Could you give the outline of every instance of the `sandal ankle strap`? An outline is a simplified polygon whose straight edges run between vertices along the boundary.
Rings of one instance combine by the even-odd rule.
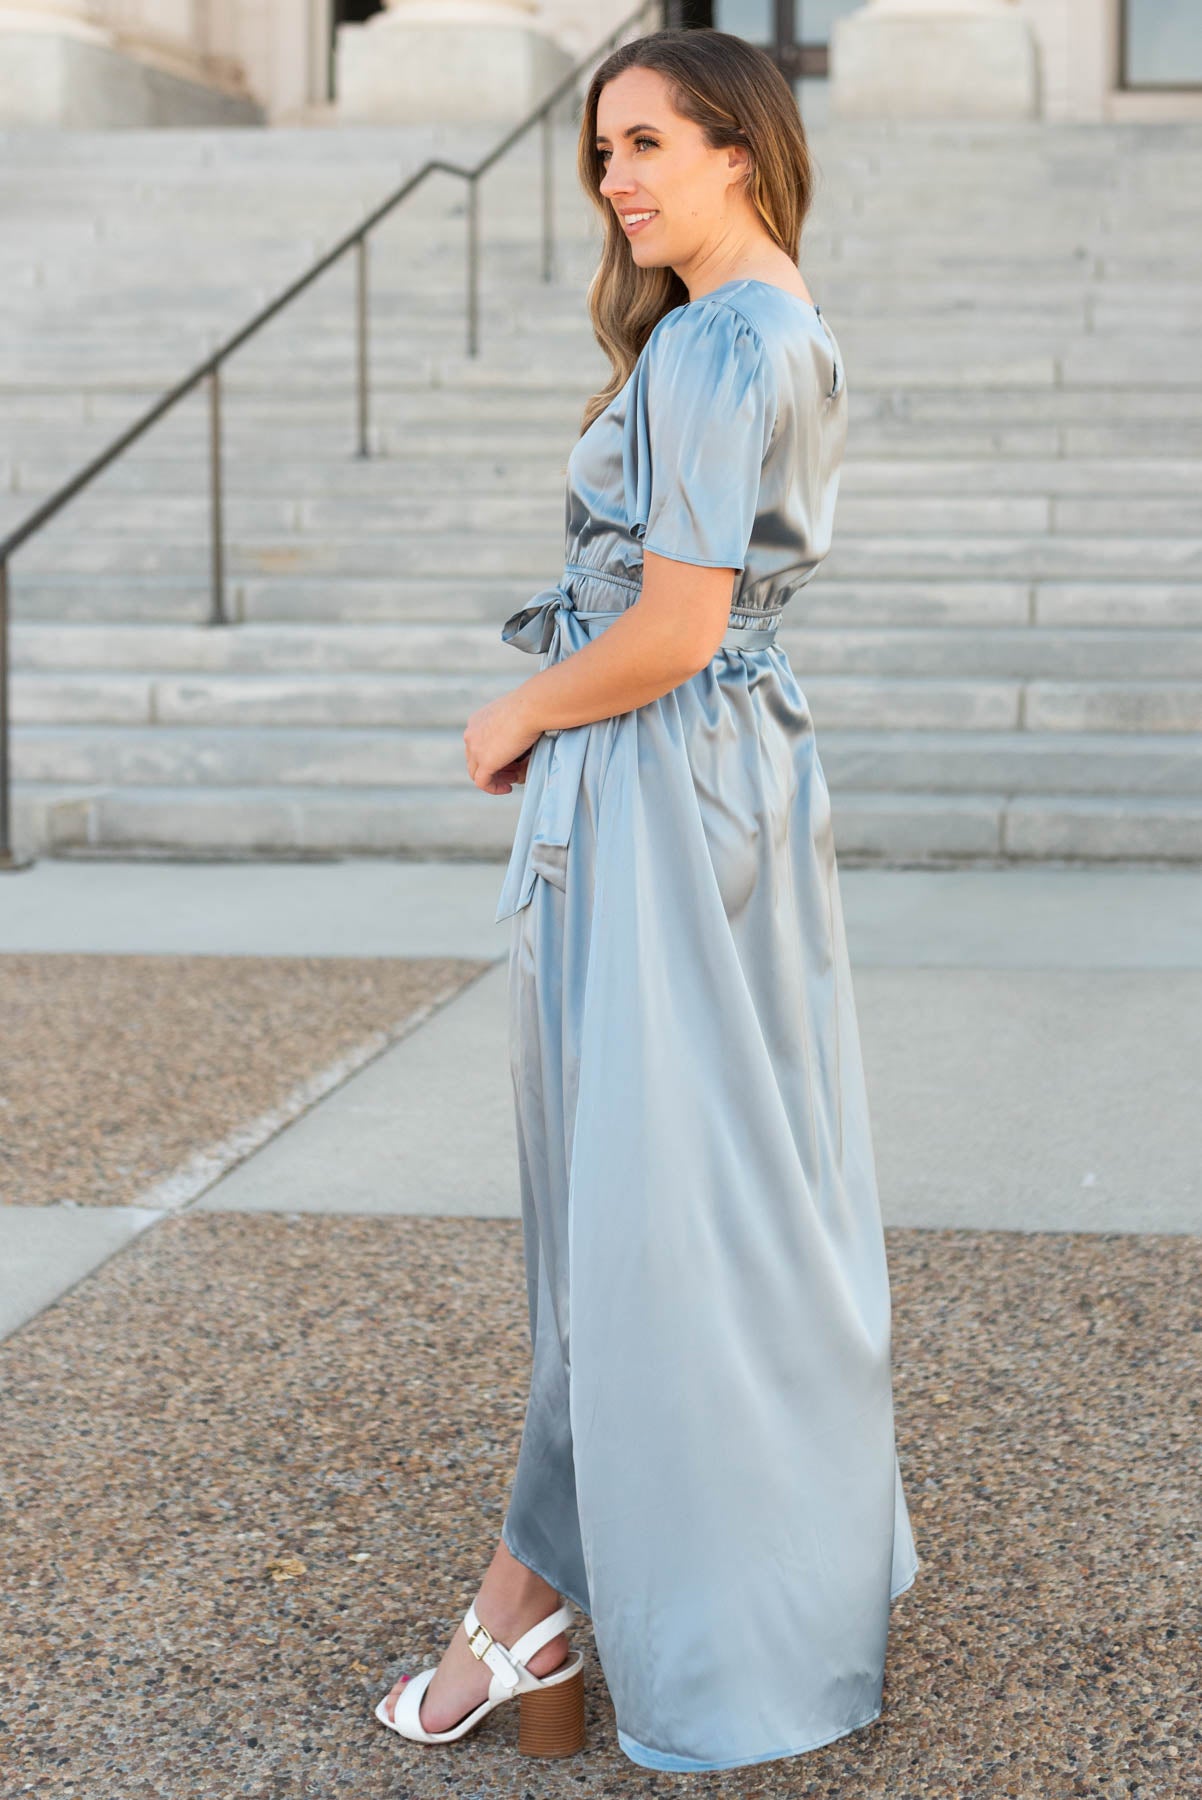
[[[569,1626],[572,1619],[571,1602],[565,1602],[526,1632],[510,1648],[495,1639],[479,1619],[473,1599],[464,1616],[464,1626],[473,1655],[487,1664],[505,1688],[517,1688],[525,1665],[538,1649]]]
[[[547,1643],[572,1625],[574,1609],[571,1602],[563,1602],[559,1607],[524,1633],[510,1648],[510,1655],[524,1666]]]
[[[506,1689],[516,1688],[520,1680],[520,1671],[509,1650],[496,1639],[479,1620],[473,1599],[465,1614],[464,1621],[469,1647],[478,1660],[483,1660]]]

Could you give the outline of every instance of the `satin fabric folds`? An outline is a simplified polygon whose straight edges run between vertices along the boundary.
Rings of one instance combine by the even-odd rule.
[[[569,456],[563,576],[505,622],[504,639],[547,665],[573,653],[638,599],[643,551],[737,571],[728,635],[707,667],[665,695],[620,716],[540,735],[533,749],[496,919],[510,917],[509,1028],[533,1365],[528,1405],[503,1535],[509,1549],[590,1615],[624,1754],[650,1769],[711,1770],[799,1754],[880,1715],[890,1604],[918,1567],[894,1441],[889,1283],[828,796],[808,703],[775,632],[783,608],[829,552],[847,399],[838,345],[819,310],[764,282],[735,280],[659,320],[626,384]]]

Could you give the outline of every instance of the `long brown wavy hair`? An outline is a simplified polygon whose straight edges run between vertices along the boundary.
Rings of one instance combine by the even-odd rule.
[[[746,192],[772,240],[797,263],[802,229],[813,195],[813,173],[808,145],[792,88],[768,53],[735,35],[708,28],[671,29],[640,36],[612,52],[594,71],[586,96],[578,146],[578,174],[583,188],[603,218],[604,240],[600,263],[587,292],[595,336],[614,367],[610,382],[586,402],[582,433],[623,387],[652,328],[664,314],[689,300],[687,286],[670,266],[644,269],[635,263],[613,204],[599,189],[605,171],[596,147],[598,102],[603,86],[629,68],[656,70],[665,80],[674,111],[698,124],[710,148],[745,145],[750,153]]]

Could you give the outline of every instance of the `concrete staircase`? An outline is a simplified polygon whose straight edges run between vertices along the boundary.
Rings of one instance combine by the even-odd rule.
[[[841,859],[1202,858],[1202,126],[811,126],[820,182],[801,263],[845,354],[851,416],[834,551],[789,612],[781,635],[815,717]],[[227,591],[236,626],[209,628],[205,411],[190,399],[13,559],[14,749],[18,838],[40,850],[212,854],[507,854],[521,795],[483,796],[465,775],[461,730],[469,711],[538,666],[499,641],[501,621],[561,570],[563,469],[584,400],[606,373],[582,306],[597,241],[573,188],[574,127],[563,130],[558,157],[559,265],[555,284],[539,282],[535,145],[507,158],[486,182],[482,356],[464,356],[462,190],[441,176],[387,225],[372,247],[373,457],[355,458],[351,265],[337,268],[237,356],[225,381]],[[1,145],[0,204],[21,218],[0,247],[0,531],[17,519],[430,152],[433,133],[374,130],[10,135]],[[439,148],[472,161],[492,137],[453,132]]]

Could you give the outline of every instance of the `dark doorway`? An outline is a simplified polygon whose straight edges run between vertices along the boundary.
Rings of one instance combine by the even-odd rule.
[[[828,38],[833,19],[860,6],[864,0],[668,0],[666,24],[694,28],[713,28],[736,35],[767,50],[789,81],[828,75]]]
[[[332,9],[334,29],[341,23],[361,24],[376,12],[384,10],[382,0],[335,0]]]
[[[335,97],[336,82],[335,73],[335,43],[339,24],[359,25],[375,14],[384,10],[383,0],[331,0],[329,41],[327,54],[326,97],[332,101]]]

